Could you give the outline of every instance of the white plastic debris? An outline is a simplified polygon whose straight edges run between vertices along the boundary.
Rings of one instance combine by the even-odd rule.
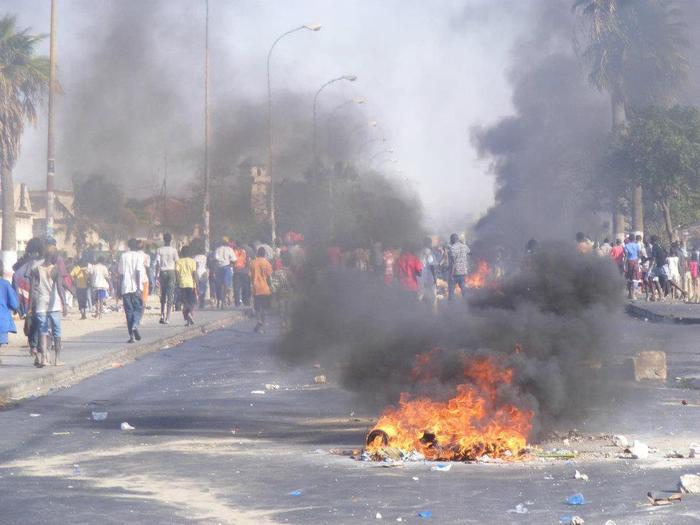
[[[108,412],[99,412],[93,411],[92,414],[92,419],[95,421],[101,421],[106,420],[107,416],[108,416]]]
[[[378,512],[377,512],[375,516],[376,519],[382,519],[382,514]]]
[[[637,459],[644,459],[648,458],[649,454],[649,447],[644,443],[640,441],[636,440],[635,441],[632,447],[630,447],[630,451],[632,458]]]
[[[278,384],[265,384],[265,389],[268,390],[278,390],[280,389],[280,385]]]
[[[613,443],[615,446],[622,447],[626,447],[630,444],[628,440],[625,436],[621,435],[614,435],[613,438]]]
[[[678,487],[680,491],[685,493],[692,494],[700,494],[700,476],[693,474],[686,474],[681,476],[679,482]]]
[[[321,374],[314,377],[314,383],[319,384],[325,384],[327,381],[327,379],[325,375]]]
[[[264,395],[267,393],[263,390],[254,390],[250,392],[250,393],[254,395]]]
[[[450,471],[452,464],[443,464],[439,465],[436,465],[432,467],[431,466],[431,471],[446,472]]]
[[[589,479],[588,475],[577,470],[576,470],[574,475],[574,479],[585,481],[588,481]]]
[[[419,477],[418,476],[414,476],[413,475],[412,480],[417,481],[419,481]]]
[[[584,519],[579,516],[574,516],[571,521],[571,525],[582,525],[585,523]]]
[[[508,513],[525,514],[529,512],[528,508],[523,504],[519,502],[514,509],[510,509],[507,511]]]
[[[612,520],[607,520],[604,525],[616,525],[616,523]]]
[[[691,444],[690,447],[688,457],[691,458],[699,457],[700,455],[700,445],[696,444]]]
[[[30,413],[30,417],[40,417],[41,415],[42,414],[34,413]]]
[[[122,431],[128,431],[136,429],[127,422],[122,422],[120,427]]]

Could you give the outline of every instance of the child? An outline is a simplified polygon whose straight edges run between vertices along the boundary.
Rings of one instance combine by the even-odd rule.
[[[110,272],[105,264],[105,258],[100,256],[97,263],[91,267],[90,276],[92,284],[92,288],[95,293],[95,302],[96,310],[94,316],[96,318],[101,318],[103,311],[103,306],[104,302],[107,298],[108,291],[110,287]]]
[[[86,313],[87,307],[88,285],[88,275],[86,265],[82,264],[79,262],[71,271],[70,275],[76,287],[76,293],[80,314],[81,312],[81,320],[87,319]]]
[[[194,308],[197,302],[197,280],[196,264],[191,255],[191,250],[189,246],[184,246],[181,250],[179,258],[175,263],[176,284],[178,288],[180,301],[182,305],[183,316],[186,322],[186,326],[194,325],[193,314]]]
[[[0,345],[4,345],[8,344],[8,332],[16,333],[17,331],[12,316],[11,312],[16,312],[19,308],[18,298],[10,283],[4,279],[0,279]],[[0,263],[0,275],[3,274],[4,268],[1,260]]]

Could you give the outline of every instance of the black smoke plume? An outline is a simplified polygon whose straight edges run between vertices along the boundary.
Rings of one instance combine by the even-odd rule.
[[[290,363],[320,362],[332,366],[340,365],[342,386],[354,392],[373,409],[397,402],[400,393],[426,394],[442,400],[455,394],[455,385],[465,381],[459,362],[461,355],[495,355],[501,364],[515,369],[513,386],[503,385],[500,395],[536,412],[536,432],[563,419],[576,419],[609,390],[604,363],[613,344],[615,317],[620,308],[619,273],[610,261],[593,256],[580,256],[567,244],[551,244],[543,247],[522,271],[492,288],[471,291],[467,306],[458,302],[435,317],[428,306],[420,304],[400,290],[384,286],[381,275],[343,270],[324,269],[306,276],[299,301],[294,308],[291,329],[277,344],[277,352]],[[440,347],[432,362],[435,379],[428,384],[416,382],[412,373],[416,356]],[[516,354],[516,344],[523,350]]]

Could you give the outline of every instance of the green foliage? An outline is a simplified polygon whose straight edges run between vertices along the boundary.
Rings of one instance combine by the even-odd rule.
[[[700,111],[694,107],[675,106],[669,109],[653,107],[634,113],[625,132],[617,134],[610,149],[608,160],[611,167],[619,180],[628,185],[640,184],[654,201],[661,202],[681,197],[696,200],[700,181]]]
[[[0,160],[12,168],[15,164],[20,152],[20,144],[25,122],[35,123],[37,118],[37,107],[43,100],[48,87],[49,77],[49,63],[47,57],[35,56],[36,48],[44,36],[29,34],[27,29],[17,30],[15,17],[7,15],[0,19]]]

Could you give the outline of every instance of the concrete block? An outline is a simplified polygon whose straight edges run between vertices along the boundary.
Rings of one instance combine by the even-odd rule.
[[[662,351],[641,351],[633,358],[634,364],[634,375],[636,381],[649,380],[658,380],[665,381],[667,378],[666,353]]]

